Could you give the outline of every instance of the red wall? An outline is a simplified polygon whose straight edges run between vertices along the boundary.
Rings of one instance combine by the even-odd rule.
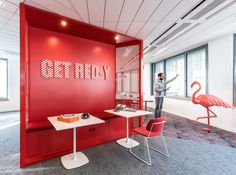
[[[140,72],[142,72],[142,41],[134,38],[96,27],[67,18],[68,22],[68,28],[63,28],[58,24],[64,17],[20,4],[20,65],[21,69],[20,74],[21,113],[20,134],[20,166],[23,167],[27,165],[54,157],[67,154],[72,152],[72,130],[67,130],[58,132],[54,129],[47,128],[38,130],[34,131],[29,131],[29,124],[41,123],[37,121],[49,122],[46,117],[66,113],[89,112],[101,112],[105,109],[114,108],[115,104],[115,47],[119,47],[117,42],[113,38],[118,35],[126,39],[120,44],[127,45],[140,44]],[[41,74],[41,62],[46,59],[57,61],[67,61],[73,64],[77,63],[104,66],[109,66],[110,70],[108,79],[91,80],[85,79],[74,79],[74,67],[72,66],[70,70],[70,79],[44,78]],[[124,137],[126,134],[125,118],[119,117],[118,118],[106,119],[105,123],[85,127],[77,128],[77,150],[104,143]],[[142,104],[142,90],[141,81],[139,81],[139,88],[140,104]],[[133,124],[132,119],[130,119],[130,132]],[[80,38],[82,36],[88,39]],[[87,40],[91,38],[95,40]],[[140,79],[142,74],[140,73]]]
[[[45,30],[33,27],[29,27],[28,34],[28,39],[29,45],[28,49],[29,57],[29,70],[28,74],[29,86],[29,108],[28,123],[40,120],[47,120],[48,116],[58,115],[65,113],[88,112],[101,112],[105,109],[109,109],[114,108],[115,104],[115,46],[103,43]],[[34,132],[26,133],[25,138],[25,156],[21,154],[23,162],[21,166],[53,157],[70,153],[72,149],[72,130],[62,131],[58,132],[53,129]],[[110,66],[109,76],[106,80],[102,79],[97,80],[79,79],[74,79],[74,67],[72,66],[70,70],[70,79],[44,78],[41,74],[41,70],[40,63],[45,59],[60,61],[68,61],[72,63],[80,63],[97,65],[102,66]],[[78,138],[77,149],[81,149],[125,136],[125,119],[119,118],[110,120],[106,120],[106,123],[77,129]]]
[[[50,31],[32,27],[29,27],[29,60],[30,64],[29,69],[29,107],[30,105],[29,114],[29,121],[45,119],[50,116],[66,113],[103,111],[105,109],[113,108],[115,104],[115,46],[103,43],[85,39]],[[101,79],[97,80],[79,79],[74,79],[74,66],[71,66],[70,71],[70,79],[44,78],[40,72],[40,62],[45,59],[60,61],[68,61],[74,63],[92,64],[102,66],[110,66],[109,76],[107,80]]]

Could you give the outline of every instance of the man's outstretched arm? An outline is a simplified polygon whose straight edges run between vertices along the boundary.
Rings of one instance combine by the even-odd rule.
[[[165,84],[167,84],[175,80],[179,75],[180,74],[175,74],[177,75],[173,78],[169,80],[165,81]]]

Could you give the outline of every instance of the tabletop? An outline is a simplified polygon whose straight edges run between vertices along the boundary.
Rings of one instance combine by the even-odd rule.
[[[151,112],[142,110],[138,110],[134,112],[132,111],[119,111],[117,112],[113,110],[115,109],[111,109],[109,110],[104,110],[105,112],[113,114],[119,116],[127,118],[135,117],[145,115],[149,115],[154,113]]]
[[[87,119],[81,119],[81,116],[80,119],[78,121],[70,123],[62,122],[57,120],[57,116],[48,117],[48,119],[57,131],[58,131],[74,128],[86,126],[96,124],[105,123],[105,121],[98,118],[94,116],[90,115],[91,116]],[[80,116],[83,114],[81,113],[77,114],[74,115],[78,115]]]

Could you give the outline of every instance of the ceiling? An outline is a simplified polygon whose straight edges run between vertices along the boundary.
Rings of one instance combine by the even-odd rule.
[[[235,5],[235,0],[21,0],[21,2],[31,6],[55,13],[86,23],[135,37],[144,40],[145,55],[149,60],[153,57],[153,53],[156,53],[175,41],[179,40],[180,36],[191,32],[196,28],[207,23],[213,17],[220,12],[225,11],[231,6]],[[6,50],[15,53],[19,53],[19,0],[0,0],[0,51]]]

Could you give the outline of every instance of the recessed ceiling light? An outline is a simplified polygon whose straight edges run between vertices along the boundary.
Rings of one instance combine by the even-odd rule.
[[[63,27],[67,26],[67,23],[64,19],[63,21],[62,19],[61,24]]]

